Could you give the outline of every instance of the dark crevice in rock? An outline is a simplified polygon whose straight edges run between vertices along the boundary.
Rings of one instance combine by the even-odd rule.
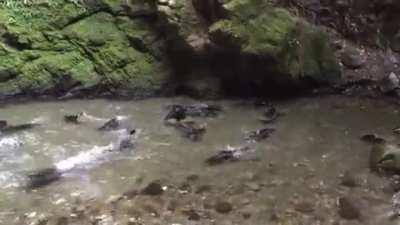
[[[62,30],[79,22],[81,22],[80,21],[95,15],[102,12],[107,13],[111,13],[108,11],[103,9],[100,9],[93,11],[89,13],[85,13],[70,20],[59,29]]]
[[[28,40],[24,41],[21,41],[19,36],[15,34],[7,32],[2,35],[3,41],[5,43],[9,46],[13,48],[18,50],[22,50],[31,49],[31,44]]]

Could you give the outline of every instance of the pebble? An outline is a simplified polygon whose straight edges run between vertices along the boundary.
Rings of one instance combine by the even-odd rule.
[[[312,202],[306,201],[302,201],[296,204],[295,205],[295,210],[302,213],[311,213],[315,211],[314,206]]]
[[[150,195],[154,196],[163,194],[164,190],[163,191],[163,187],[159,182],[155,181],[149,184],[142,190],[142,194],[146,195]]]
[[[357,187],[359,185],[356,179],[352,173],[348,171],[346,171],[341,178],[341,185],[352,188]]]
[[[215,210],[219,213],[223,214],[227,214],[231,212],[233,209],[233,207],[231,203],[224,201],[220,201],[215,204]]]
[[[339,206],[338,212],[340,216],[344,219],[351,220],[356,220],[361,218],[361,212],[359,207],[358,207],[356,202],[355,199],[351,199],[347,197],[340,197],[338,200],[338,208]]]
[[[247,182],[246,185],[247,188],[252,191],[257,192],[261,190],[261,188],[259,184],[255,182]]]

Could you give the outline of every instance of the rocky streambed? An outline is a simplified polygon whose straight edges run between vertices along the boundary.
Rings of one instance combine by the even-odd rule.
[[[400,137],[392,131],[399,123],[399,107],[380,101],[332,96],[272,102],[275,108],[263,102],[248,100],[228,100],[209,102],[209,104],[221,106],[222,111],[213,116],[189,118],[182,120],[200,124],[206,129],[201,138],[194,140],[185,135],[186,129],[166,124],[164,119],[173,104],[193,105],[200,102],[186,98],[160,98],[138,101],[74,100],[62,102],[35,102],[2,106],[0,112],[0,119],[7,119],[10,124],[39,123],[38,127],[0,137],[0,189],[0,224],[246,224],[398,224],[393,198],[397,190],[393,177],[388,178],[371,171],[369,163],[371,144],[359,138],[366,134],[375,134],[391,144],[396,145]],[[39,189],[26,189],[24,185],[28,172],[52,166],[59,162],[114,142],[121,134],[115,131],[103,132],[97,129],[108,120],[116,116],[125,120],[136,129],[134,148],[84,165],[63,175],[61,179]],[[210,164],[210,157],[232,150],[242,149],[238,154]],[[85,112],[86,117],[77,124],[64,122],[64,115]],[[273,120],[265,120],[265,116],[272,116]],[[268,129],[254,132],[262,128]]]

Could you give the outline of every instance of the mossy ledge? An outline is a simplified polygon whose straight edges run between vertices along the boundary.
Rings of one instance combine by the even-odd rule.
[[[155,1],[89,0],[76,1],[66,0],[55,0],[50,3],[9,5],[0,3],[0,99],[18,96],[28,96],[33,97],[50,96],[59,98],[78,97],[94,97],[105,96],[138,98],[180,92],[190,93],[196,97],[215,97],[221,94],[250,95],[260,94],[271,87],[279,88],[283,85],[301,84],[309,79],[317,83],[331,83],[340,78],[340,72],[326,35],[317,28],[281,8],[272,7],[267,1],[257,0],[229,0],[224,2],[219,11],[224,14],[209,16],[205,25],[201,12],[196,12],[196,1],[175,0],[172,5],[159,4]]]

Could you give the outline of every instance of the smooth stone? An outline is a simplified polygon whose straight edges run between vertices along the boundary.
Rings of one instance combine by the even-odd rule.
[[[341,178],[341,182],[340,184],[347,187],[353,188],[359,186],[359,185],[356,178],[351,172],[347,171],[346,171]]]
[[[338,212],[340,216],[344,219],[351,220],[357,220],[361,218],[361,210],[355,201],[355,199],[351,199],[347,197],[340,197],[338,201]]]
[[[155,181],[149,184],[142,190],[142,194],[146,195],[150,195],[154,196],[163,194],[164,191],[162,186],[159,182]]]
[[[214,207],[217,212],[222,214],[226,214],[230,213],[233,209],[233,207],[231,203],[224,201],[220,201],[216,203]]]
[[[295,206],[295,210],[302,213],[311,213],[315,211],[313,203],[308,201],[302,201],[298,203]]]
[[[347,68],[352,69],[357,69],[361,67],[365,64],[366,61],[362,54],[358,49],[354,48],[348,48],[344,50],[344,51],[341,55],[341,61]]]

